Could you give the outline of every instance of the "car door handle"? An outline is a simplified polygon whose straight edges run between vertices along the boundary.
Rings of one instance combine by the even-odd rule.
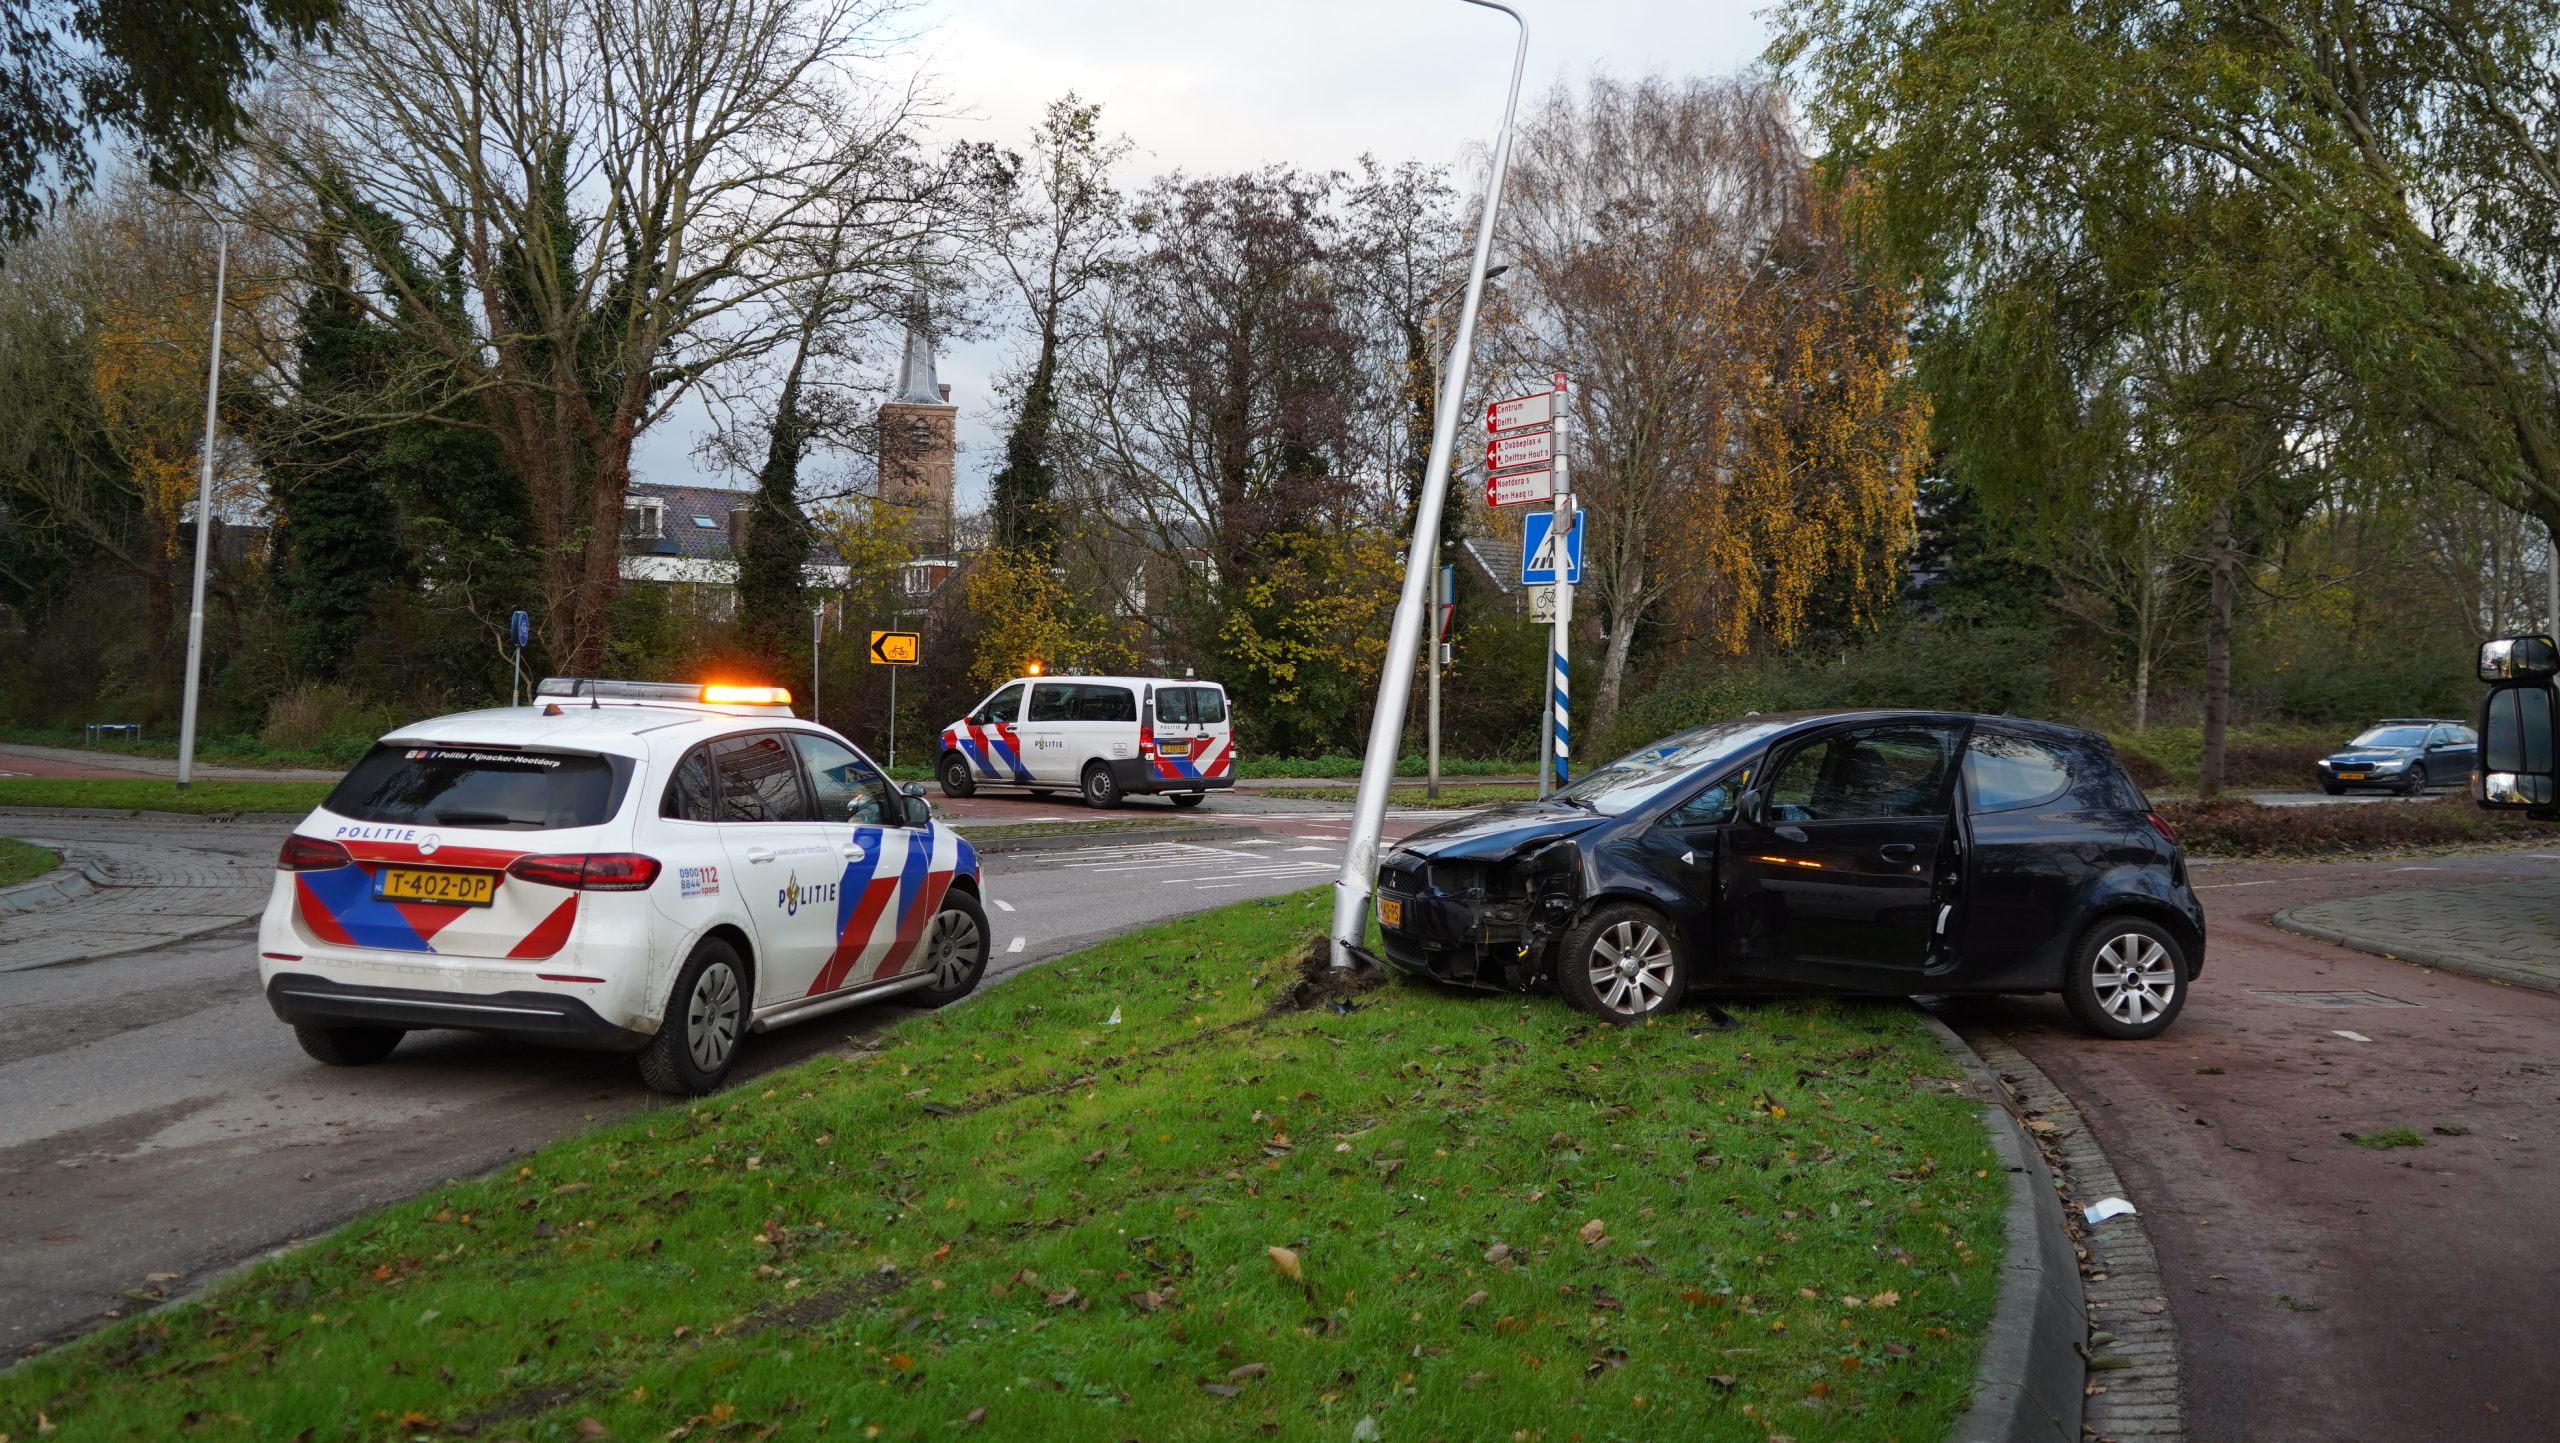
[[[776,853],[770,849],[758,847],[746,848],[745,855],[750,864],[760,864],[769,862],[775,858]]]
[[[862,860],[866,854],[861,846],[849,843],[840,846],[839,850],[841,855],[847,860],[856,861]]]
[[[1889,861],[1907,861],[1916,853],[1916,845],[1908,843],[1888,843],[1880,847],[1879,852],[1880,856]]]

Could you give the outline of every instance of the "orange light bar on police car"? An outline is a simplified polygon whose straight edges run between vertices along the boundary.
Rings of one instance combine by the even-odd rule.
[[[1044,672],[1043,663],[1036,661],[1028,662],[1027,671],[1030,676],[1041,676]]]
[[[753,686],[710,684],[702,687],[701,700],[706,704],[764,705],[785,706],[790,704],[790,694],[786,688],[775,686]]]

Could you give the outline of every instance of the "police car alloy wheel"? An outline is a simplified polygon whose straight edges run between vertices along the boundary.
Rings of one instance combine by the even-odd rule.
[[[990,953],[990,936],[982,908],[974,897],[957,889],[947,892],[928,928],[918,965],[934,979],[909,997],[926,1008],[945,1006],[970,994],[982,981]]]
[[[714,936],[699,942],[676,980],[659,1030],[639,1055],[639,1071],[652,1090],[675,1096],[699,1095],[715,1088],[726,1078],[735,1061],[745,1025],[748,990],[738,953],[728,942]]]

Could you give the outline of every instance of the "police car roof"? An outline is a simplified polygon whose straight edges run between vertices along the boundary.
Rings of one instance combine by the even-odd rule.
[[[550,715],[551,705],[497,708],[448,715],[413,723],[384,735],[384,743],[470,744],[644,755],[655,744],[692,741],[704,732],[738,730],[743,722],[774,729],[821,730],[815,726],[764,707],[607,702],[597,705],[565,700],[557,704],[558,715]]]

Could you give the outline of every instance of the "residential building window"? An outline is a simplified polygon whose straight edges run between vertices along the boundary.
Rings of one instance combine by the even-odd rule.
[[[634,541],[656,541],[664,538],[664,509],[662,500],[654,498],[631,498],[626,500],[626,511],[623,538]]]

